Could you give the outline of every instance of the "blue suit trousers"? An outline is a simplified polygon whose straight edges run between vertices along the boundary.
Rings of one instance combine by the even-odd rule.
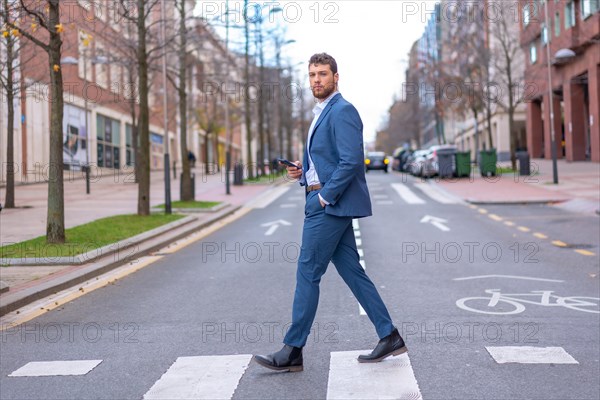
[[[311,191],[307,196],[305,208],[305,216],[301,247],[297,269],[297,279],[292,314],[292,323],[284,339],[284,343],[291,346],[301,347],[305,345],[316,314],[319,298],[319,285],[322,277],[331,261],[362,307],[373,324],[380,339],[390,334],[394,328],[391,318],[376,288],[360,264],[353,230],[351,217],[340,217],[327,214],[319,202],[318,191]]]

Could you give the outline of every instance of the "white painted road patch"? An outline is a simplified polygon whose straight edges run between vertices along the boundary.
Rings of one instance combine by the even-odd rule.
[[[358,363],[357,358],[360,354],[369,354],[370,350],[360,351],[332,352],[331,356],[327,393],[327,399],[411,399],[418,400],[422,398],[407,352],[394,358],[390,357],[381,362],[364,364]]]
[[[498,364],[509,363],[536,364],[579,364],[576,360],[561,347],[542,347],[520,346],[505,346],[497,347],[491,346],[485,348]]]
[[[29,362],[9,375],[9,377],[30,377],[53,376],[68,376],[85,375],[88,373],[102,362],[102,360],[72,360],[70,361],[56,361],[34,362]]]
[[[411,204],[425,204],[425,201],[412,192],[407,186],[400,183],[393,183],[391,186],[400,196],[406,203]]]
[[[228,356],[207,356],[179,357],[163,375],[144,396],[144,399],[231,399],[252,357],[251,355],[230,355]]]

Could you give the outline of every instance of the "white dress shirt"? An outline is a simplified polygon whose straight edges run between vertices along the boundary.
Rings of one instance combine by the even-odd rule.
[[[314,129],[319,117],[329,102],[335,95],[339,93],[338,91],[335,91],[323,101],[316,104],[312,111],[313,111],[314,117],[310,127],[307,142],[307,151],[308,155],[309,167],[306,173],[306,183],[308,186],[312,185],[321,184],[318,176],[312,159],[310,153],[310,145]],[[330,204],[326,200],[322,198],[319,193],[319,198],[326,204]]]

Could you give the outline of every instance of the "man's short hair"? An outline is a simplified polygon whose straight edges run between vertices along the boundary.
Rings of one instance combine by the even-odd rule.
[[[333,74],[337,74],[337,64],[334,58],[328,54],[326,53],[317,53],[317,54],[312,55],[309,61],[309,66],[314,64],[323,65],[329,65]]]

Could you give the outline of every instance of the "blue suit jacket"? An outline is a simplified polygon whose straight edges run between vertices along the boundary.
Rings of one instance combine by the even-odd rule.
[[[337,94],[329,102],[320,115],[315,126],[310,145],[310,154],[320,181],[323,187],[320,192],[321,197],[329,202],[324,211],[328,214],[343,217],[359,218],[372,215],[371,203],[365,177],[363,135],[363,124],[355,107],[344,99],[341,94]],[[306,185],[305,176],[309,166],[307,149],[305,149],[303,160],[303,174],[299,184]]]

